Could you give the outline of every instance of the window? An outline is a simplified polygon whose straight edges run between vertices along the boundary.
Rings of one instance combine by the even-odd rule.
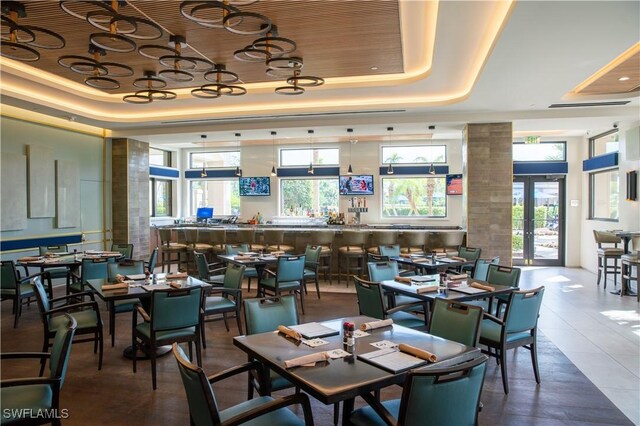
[[[446,145],[421,145],[419,146],[383,146],[381,149],[381,164],[387,164],[391,163],[396,164],[419,164],[446,163]]]
[[[618,129],[612,129],[608,131],[595,136],[589,139],[590,158],[592,157],[610,153],[613,152],[618,152],[619,148],[619,141]]]
[[[528,144],[520,142],[514,142],[513,147],[513,161],[532,162],[562,161],[566,161],[566,142],[544,142],[533,144]]]
[[[616,169],[602,172],[590,173],[590,190],[591,210],[590,219],[618,221],[619,191],[619,171]]]
[[[171,152],[149,147],[149,165],[159,166],[170,167],[172,166],[171,157]]]
[[[382,200],[382,209],[384,217],[447,217],[447,209],[445,189],[445,177],[415,177],[413,178],[382,178],[383,195]]]
[[[329,212],[338,212],[339,208],[338,181],[337,177],[328,179],[281,179],[281,205],[280,214],[283,216],[307,216],[311,213],[316,213],[325,214]]]
[[[339,165],[339,148],[321,148],[303,149],[280,149],[280,166],[285,167],[291,167],[308,166],[311,162],[315,165],[330,165],[335,166]]]
[[[198,207],[214,207],[214,215],[240,215],[240,209],[239,184],[238,178],[230,180],[204,180],[190,181],[190,215],[195,216]]]
[[[216,151],[214,152],[191,152],[189,155],[189,169],[214,168],[228,168],[240,166],[240,151]]]
[[[152,178],[150,180],[150,217],[165,217],[172,216],[172,181],[164,179]]]

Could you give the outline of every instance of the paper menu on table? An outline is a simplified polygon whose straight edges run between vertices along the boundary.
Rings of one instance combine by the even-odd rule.
[[[295,325],[288,327],[294,330],[301,334],[304,338],[309,339],[331,336],[339,334],[339,331],[323,325],[314,321],[309,323]]]
[[[388,348],[358,355],[358,358],[382,368],[393,373],[396,373],[427,364],[427,361],[399,351],[393,348]]]

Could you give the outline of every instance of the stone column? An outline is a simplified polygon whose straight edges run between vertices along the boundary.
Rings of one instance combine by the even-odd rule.
[[[112,237],[114,243],[128,243],[134,245],[134,251],[133,258],[147,260],[149,253],[149,149],[148,143],[127,139],[113,139],[112,144]]]
[[[512,265],[512,196],[513,174],[512,145],[512,123],[483,123],[481,124],[468,124],[465,131],[466,136],[463,141],[463,168],[466,178],[465,200],[467,236],[467,245],[471,247],[481,247],[483,258],[499,256],[501,265]]]

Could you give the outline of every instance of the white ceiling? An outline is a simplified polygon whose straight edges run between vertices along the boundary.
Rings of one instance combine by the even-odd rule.
[[[394,126],[394,133],[411,135],[432,133],[435,139],[459,138],[466,122],[513,121],[515,132],[557,136],[583,135],[587,132],[610,128],[613,122],[636,122],[640,116],[639,94],[591,97],[568,96],[573,88],[640,40],[640,1],[521,1],[516,3],[466,98],[443,106],[432,100],[441,95],[451,96],[464,82],[483,44],[479,40],[491,27],[491,20],[499,2],[466,2],[440,1],[432,67],[430,74],[412,82],[374,87],[328,88],[286,100],[294,108],[285,110],[269,107],[269,100],[276,96],[261,94],[265,100],[263,108],[240,118],[237,113],[181,116],[176,112],[174,123],[161,123],[171,121],[173,117],[135,122],[106,122],[80,110],[72,111],[51,103],[47,105],[32,96],[20,96],[3,84],[3,103],[26,108],[111,129],[115,136],[130,137],[169,147],[192,147],[202,134],[207,134],[209,143],[234,141],[233,133],[241,131],[243,140],[271,140],[270,130],[278,130],[278,138],[305,138],[307,129],[313,128],[318,138],[345,137],[347,127],[353,127],[358,136],[385,135],[387,126]],[[631,100],[628,106],[555,109],[547,109],[552,103],[581,102],[589,100]],[[309,102],[323,101],[329,106],[295,109],[296,102]],[[405,27],[407,8],[416,7],[408,0],[401,3],[405,11],[403,33],[404,41],[412,32]],[[334,105],[339,99],[353,99],[362,105],[355,107]],[[3,72],[2,77],[7,83],[18,84],[17,77]],[[431,102],[413,102],[421,96],[430,98]],[[247,95],[234,102],[252,102]],[[436,130],[428,130],[427,125],[436,125]],[[188,122],[194,116],[200,121]],[[391,111],[373,113],[367,111]]]

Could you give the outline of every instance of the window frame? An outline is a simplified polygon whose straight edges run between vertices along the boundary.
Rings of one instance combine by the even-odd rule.
[[[594,153],[595,149],[595,144],[597,140],[608,136],[612,134],[618,133],[619,129],[617,128],[613,128],[609,130],[593,136],[588,139],[589,143],[589,158],[591,158],[595,157]],[[599,154],[602,155],[604,154]]]
[[[198,151],[196,150],[189,152],[188,159],[188,170],[195,170],[202,169],[203,166],[193,166],[193,155],[211,154],[222,153],[238,153],[238,165],[220,166],[204,166],[204,168],[212,170],[225,170],[234,169],[237,167],[241,167],[242,159],[242,151],[239,149],[223,149],[219,150],[212,150]]]
[[[314,151],[331,150],[337,150],[338,163],[313,163],[313,167],[332,167],[339,166],[340,160],[340,147],[298,147],[294,148],[278,148],[278,166],[282,168],[295,168],[306,167],[310,164],[307,162],[301,164],[291,165],[284,165],[283,160],[283,151],[295,151],[310,150]]]
[[[390,163],[384,161],[384,148],[405,148],[428,147],[444,147],[444,161],[438,162],[439,161],[430,162],[432,161],[420,162],[395,162],[391,164],[401,166],[424,165],[437,164],[439,165],[444,164],[448,164],[447,160],[448,158],[448,145],[445,143],[430,143],[428,144],[422,143],[420,144],[401,145],[389,144],[384,144],[380,145],[379,155],[380,165],[383,166],[388,166]]]
[[[155,218],[162,218],[173,217],[173,180],[155,177],[148,177],[151,185],[151,190],[150,198],[151,200],[150,217]],[[164,182],[168,183],[168,215],[157,215],[156,208],[157,195],[156,188],[156,182]]]
[[[620,173],[619,168],[615,167],[616,168],[611,168],[594,171],[589,173],[589,213],[588,220],[593,220],[609,222],[619,222],[620,208],[619,210],[620,196]],[[595,215],[595,202],[594,191],[595,179],[598,174],[609,173],[609,172],[618,171],[618,218],[607,218],[599,217]]]
[[[173,160],[172,156],[173,152],[171,151],[158,148],[149,146],[149,150],[152,150],[162,152],[163,156],[163,164],[150,163],[152,162],[150,160],[148,165],[153,166],[168,167],[172,167],[172,160]],[[151,153],[150,156],[151,158]]]
[[[449,218],[448,213],[448,205],[449,197],[446,193],[446,176],[436,176],[412,175],[390,176],[380,176],[380,218],[383,219],[394,219],[393,218],[405,220],[422,220],[426,219],[441,220],[445,220]],[[407,215],[403,216],[398,216],[386,215],[384,206],[385,204],[385,196],[384,179],[392,180],[413,179],[443,179],[445,187],[444,196],[444,207],[445,211],[443,216],[416,215],[412,216]]]
[[[545,162],[550,163],[554,163],[567,162],[567,141],[542,141],[537,144],[533,145],[554,144],[563,144],[563,159],[559,160],[513,160],[514,163],[521,163],[530,162],[541,163]],[[524,141],[514,141],[512,145],[527,145]]]
[[[187,210],[190,216],[196,216],[196,211],[191,211],[192,207],[197,210],[198,206],[194,206],[193,191],[192,187],[194,183],[213,182],[237,182],[238,186],[238,191],[239,193],[239,179],[236,177],[223,177],[221,178],[193,179],[189,179],[188,192],[188,206]],[[214,216],[226,216],[230,215],[241,216],[241,205],[242,207],[241,198],[238,207],[238,213],[236,214],[232,213],[228,214],[214,212]]]
[[[305,181],[322,180],[336,180],[337,198],[337,202],[338,212],[340,209],[339,178],[339,176],[312,176],[308,177],[294,177],[278,178],[278,190],[279,194],[278,205],[278,216],[284,216],[293,218],[304,217],[308,216],[289,216],[285,214],[283,210],[284,192],[282,186],[284,181],[301,180]]]

